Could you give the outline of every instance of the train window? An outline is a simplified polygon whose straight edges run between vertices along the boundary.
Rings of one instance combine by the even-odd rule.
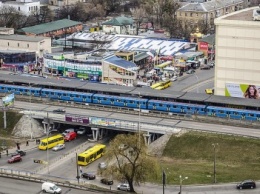
[[[162,105],[163,104],[159,104],[160,108]]]
[[[133,103],[132,99],[131,101],[130,99],[129,103]]]
[[[254,114],[249,114],[250,117],[254,117]]]
[[[75,95],[75,97],[79,98],[79,95]]]
[[[104,100],[107,100],[107,98],[104,98]]]

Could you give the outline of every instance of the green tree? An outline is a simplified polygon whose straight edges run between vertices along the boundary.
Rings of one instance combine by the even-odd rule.
[[[115,137],[110,143],[105,156],[108,162],[108,168],[104,171],[102,175],[112,175],[114,179],[116,179],[120,181],[125,180],[129,184],[130,188],[130,192],[135,192],[134,187],[134,183],[140,184],[146,181],[149,176],[156,176],[159,171],[159,167],[158,162],[147,154],[147,147],[144,142],[143,136],[137,134],[131,135],[133,134],[122,134]]]

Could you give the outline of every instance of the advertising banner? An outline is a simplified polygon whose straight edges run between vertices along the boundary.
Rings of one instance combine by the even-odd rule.
[[[208,50],[208,43],[204,42],[200,42],[200,48],[199,46],[200,50]]]
[[[260,99],[259,94],[260,96],[260,86],[246,84],[242,84],[226,83],[225,90],[225,96],[232,97],[245,98],[256,99]]]
[[[2,98],[2,102],[3,106],[7,107],[13,105],[14,103],[14,94],[11,94]]]
[[[90,118],[76,115],[66,115],[65,117],[65,121],[70,122],[80,123],[89,124],[89,119]]]
[[[113,119],[101,118],[93,117],[89,117],[89,120],[90,124],[102,126],[116,127],[114,126],[120,125],[120,124],[116,122],[120,122],[118,121]]]

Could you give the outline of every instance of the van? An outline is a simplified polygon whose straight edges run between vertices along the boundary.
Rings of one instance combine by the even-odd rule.
[[[70,141],[76,139],[77,135],[77,133],[73,131],[68,133],[67,133],[65,137],[64,138],[65,141]]]
[[[45,181],[42,185],[42,190],[45,194],[45,192],[50,193],[58,194],[62,192],[61,188],[57,187],[54,183],[46,182]]]
[[[71,132],[75,132],[76,131],[72,128],[68,129],[67,129],[61,134],[64,136],[65,136],[69,133]]]
[[[77,130],[77,134],[80,135],[82,135],[86,133],[87,131],[88,130],[84,127],[83,126],[79,127],[79,129]]]

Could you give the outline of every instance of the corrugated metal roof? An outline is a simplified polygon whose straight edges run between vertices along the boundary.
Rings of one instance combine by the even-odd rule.
[[[37,25],[20,29],[21,31],[34,34],[40,34],[57,30],[64,28],[66,28],[77,25],[82,24],[81,22],[78,22],[67,19],[64,19],[60,20],[47,23]]]
[[[24,41],[33,42],[37,42],[41,41],[45,39],[48,39],[48,37],[34,36],[19,35],[15,34],[16,35],[0,35],[0,41],[1,39],[8,40]]]
[[[215,34],[214,34],[204,37],[200,40],[198,41],[202,42],[206,42],[210,44],[211,45],[215,45]]]
[[[130,69],[138,67],[136,65],[136,64],[129,61],[127,61],[121,58],[116,56],[111,56],[113,57],[110,57],[104,60],[106,62],[117,65],[117,66],[122,67],[126,69]]]

